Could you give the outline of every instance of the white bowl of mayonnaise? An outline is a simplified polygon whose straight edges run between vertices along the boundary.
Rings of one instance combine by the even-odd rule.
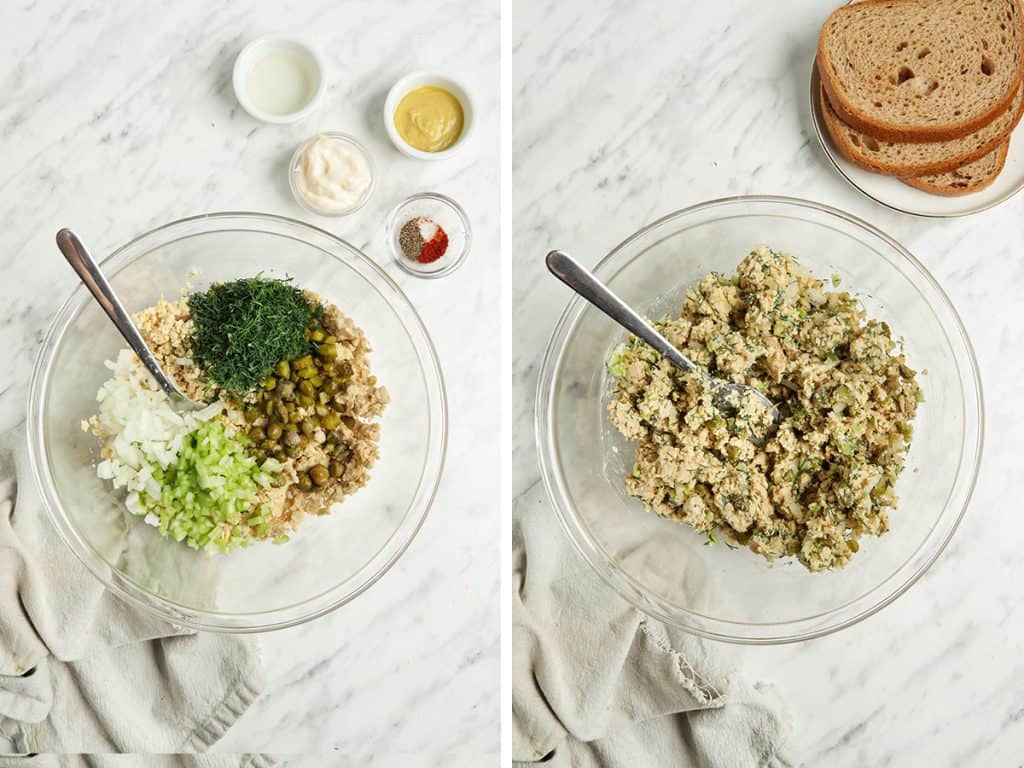
[[[321,132],[308,139],[297,148],[289,164],[289,186],[297,202],[311,212],[325,216],[343,216],[354,212],[363,207],[372,194],[375,184],[375,169],[372,157],[364,146],[351,136],[338,132]]]

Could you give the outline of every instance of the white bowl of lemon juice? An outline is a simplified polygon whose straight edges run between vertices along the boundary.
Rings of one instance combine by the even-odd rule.
[[[325,66],[322,58],[312,45],[298,39],[277,35],[268,35],[256,39],[245,46],[237,58],[233,70],[233,88],[240,104],[253,118],[270,123],[294,123],[310,115],[321,103],[326,86]]]

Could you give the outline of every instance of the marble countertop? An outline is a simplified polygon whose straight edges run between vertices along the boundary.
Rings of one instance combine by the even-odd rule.
[[[498,182],[498,4],[459,0],[437,4],[319,0],[295,4],[256,2],[207,3],[200,0],[145,5],[123,2],[6,4],[0,12],[0,33],[5,62],[0,119],[3,170],[0,174],[0,345],[7,361],[0,375],[0,431],[23,419],[30,371],[43,330],[76,281],[54,246],[53,235],[60,226],[76,227],[97,254],[104,254],[144,230],[183,216],[214,210],[266,211],[310,221],[343,237],[375,258],[409,295],[434,338],[447,379],[451,420],[447,472],[430,517],[409,550],[391,572],[357,601],[316,622],[263,637],[268,686],[217,749],[312,755],[294,764],[383,766],[399,764],[470,766],[496,763],[498,748],[499,589],[498,402],[498,284],[494,279],[499,247]],[[329,88],[321,111],[296,126],[259,124],[238,107],[231,88],[232,59],[247,41],[268,31],[304,34],[319,46],[329,64]],[[451,161],[428,164],[404,158],[387,141],[380,114],[389,85],[411,70],[445,68],[464,76],[476,94],[479,124],[471,146]],[[323,219],[304,212],[290,197],[284,168],[297,143],[320,128],[347,131],[366,143],[378,163],[378,187],[366,208],[345,219]],[[474,227],[473,253],[460,271],[440,281],[426,281],[407,275],[391,262],[384,241],[384,220],[390,208],[409,193],[438,190],[464,203]]]
[[[568,297],[564,288],[546,275],[541,259],[553,247],[567,248],[590,265],[630,233],[661,215],[706,199],[749,193],[792,195],[827,203],[862,217],[895,237],[920,258],[949,294],[973,339],[984,382],[988,417],[983,470],[965,521],[946,552],[917,585],[874,617],[832,636],[789,646],[745,650],[749,676],[777,683],[787,699],[806,766],[1019,766],[1024,749],[1024,590],[1013,569],[1023,567],[1019,492],[1012,491],[1012,478],[1019,472],[1024,415],[1013,399],[1024,372],[1020,297],[1024,284],[1024,194],[989,212],[962,219],[931,221],[894,213],[859,195],[834,172],[815,140],[808,109],[808,79],[818,28],[834,3],[799,0],[784,3],[722,2],[627,3],[597,0],[585,6],[539,0],[519,5],[511,20],[513,137],[512,221],[516,223],[505,248],[517,256],[514,285],[513,490],[517,505],[545,503],[534,447],[532,406],[541,351]]]

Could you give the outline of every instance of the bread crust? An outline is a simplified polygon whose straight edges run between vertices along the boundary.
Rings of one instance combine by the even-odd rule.
[[[995,172],[977,184],[963,188],[957,188],[931,182],[921,177],[900,178],[903,183],[931,194],[949,197],[961,196],[981,191],[991,185],[1001,173],[1005,165],[1010,143],[1007,139],[995,151],[999,153],[997,158],[998,164]]]
[[[847,11],[851,6],[846,4],[832,12],[826,20],[819,35],[816,57],[816,65],[826,94],[836,113],[843,122],[877,139],[892,142],[916,143],[959,139],[982,128],[1008,109],[1024,78],[1024,55],[1021,56],[1015,76],[1007,93],[985,112],[954,125],[924,126],[913,127],[871,119],[862,113],[836,88],[832,78],[833,73],[824,52],[825,35],[824,31],[833,18]],[[1020,32],[1019,38],[1024,45],[1024,8],[1019,0],[1008,0],[1017,7],[1016,17]],[[861,0],[855,5],[864,6],[909,2],[913,0]]]
[[[819,87],[820,106],[824,124],[833,145],[844,158],[856,166],[872,172],[904,178],[908,178],[939,174],[949,172],[981,158],[990,153],[1006,140],[1024,115],[1024,98],[1017,107],[1014,118],[1008,128],[975,149],[964,152],[948,160],[910,166],[877,161],[854,149],[841,121],[830,105],[824,87]]]

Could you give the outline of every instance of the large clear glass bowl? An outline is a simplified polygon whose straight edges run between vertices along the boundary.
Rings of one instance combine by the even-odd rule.
[[[627,302],[653,318],[679,309],[685,290],[709,272],[731,273],[749,251],[761,244],[790,253],[819,277],[841,276],[843,288],[858,294],[870,315],[886,320],[896,335],[904,337],[909,364],[920,371],[926,401],[919,410],[907,465],[896,489],[901,503],[890,516],[891,531],[880,538],[862,537],[858,554],[846,568],[814,575],[792,559],[770,563],[746,549],[705,545],[705,537],[684,524],[657,517],[624,493],[623,477],[632,467],[633,446],[618,435],[604,416],[609,383],[603,361],[624,336],[622,328],[576,297],[561,316],[543,360],[536,406],[537,440],[546,490],[569,537],[601,577],[642,611],[691,632],[716,639],[748,643],[781,643],[823,635],[848,626],[887,605],[914,583],[944,549],[961,520],[975,484],[984,440],[982,397],[975,356],[959,317],[939,285],[907,250],[879,230],[838,210],[794,198],[742,197],[713,201],[668,215],[627,239],[598,264],[594,272]]]
[[[372,469],[369,483],[325,516],[309,518],[286,545],[264,543],[224,556],[208,556],[159,536],[155,529],[124,511],[123,496],[94,475],[99,446],[96,438],[82,431],[79,422],[96,412],[95,393],[110,372],[103,366],[125,343],[84,287],[80,285],[58,312],[42,344],[30,388],[28,433],[32,466],[46,509],[67,545],[110,591],[175,623],[199,629],[240,632],[269,630],[299,624],[336,608],[365,591],[395,563],[418,531],[434,498],[442,470],[446,441],[446,402],[441,370],[430,338],[413,306],[393,281],[358,249],[318,228],[286,218],[256,213],[217,213],[180,220],[141,235],[103,260],[102,268],[130,312],[144,309],[162,296],[174,299],[187,282],[199,290],[213,283],[261,273],[270,277],[292,277],[298,286],[312,289],[346,313],[364,330],[372,348],[370,367],[392,396],[381,420],[380,458]]]

